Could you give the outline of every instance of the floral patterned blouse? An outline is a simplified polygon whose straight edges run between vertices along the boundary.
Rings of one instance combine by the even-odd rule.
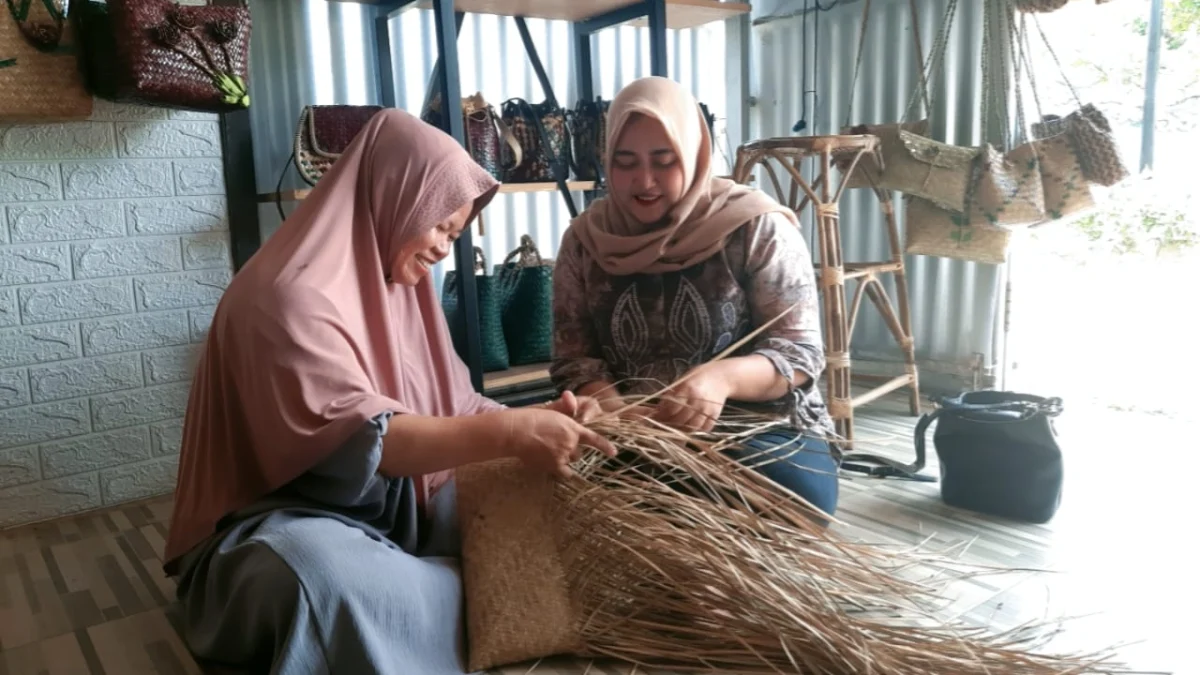
[[[613,276],[605,272],[590,256],[570,230],[564,236],[554,272],[554,361],[550,373],[557,388],[574,390],[597,379],[617,382],[623,394],[650,394],[712,358],[795,303],[794,309],[742,348],[735,355],[759,354],[770,360],[781,376],[791,380],[797,370],[809,376],[809,382],[773,402],[750,404],[733,401],[738,407],[789,416],[795,428],[816,435],[833,435],[833,426],[816,383],[826,365],[820,330],[819,300],[811,257],[800,231],[782,214],[766,214],[747,223],[732,234],[723,250],[705,261],[675,273]]]

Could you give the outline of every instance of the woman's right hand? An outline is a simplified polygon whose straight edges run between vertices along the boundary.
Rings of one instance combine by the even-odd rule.
[[[546,407],[509,409],[502,414],[508,417],[506,440],[508,448],[508,455],[518,457],[528,466],[567,478],[573,474],[569,464],[581,458],[583,446],[590,446],[611,457],[616,455],[616,448],[604,437],[580,424],[571,417]]]

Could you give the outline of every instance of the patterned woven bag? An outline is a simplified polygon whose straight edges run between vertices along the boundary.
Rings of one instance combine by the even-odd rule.
[[[553,261],[543,259],[530,235],[523,235],[520,240],[520,246],[509,254],[501,265],[497,265],[494,272],[503,302],[503,324],[505,338],[512,366],[548,362],[552,359],[553,336]]]
[[[1000,264],[1005,262],[1013,230],[992,225],[983,220],[947,210],[927,200],[911,195],[904,195],[904,215],[905,252],[909,254],[943,257],[981,263]]]
[[[859,160],[853,172],[845,178],[847,189],[876,187],[889,190],[898,189],[891,185],[883,161],[885,155],[896,153],[902,142],[898,133],[902,130],[922,136],[928,136],[929,123],[928,118],[914,122],[848,126],[841,129],[839,133],[843,135],[874,135],[880,138],[880,150],[876,153],[864,153]],[[853,156],[841,155],[833,159],[844,176],[849,171]]]
[[[44,122],[86,119],[92,114],[93,98],[84,86],[75,51],[75,33],[73,23],[68,20],[69,0],[6,0],[7,11],[0,10],[0,122]]]
[[[498,180],[503,180],[507,167],[504,163],[505,156],[502,151],[502,145],[506,145],[509,153],[506,158],[513,165],[520,163],[522,155],[521,148],[516,138],[496,113],[494,107],[485,100],[480,92],[462,99],[462,110],[466,147],[469,153],[476,162]],[[441,110],[441,93],[434,93],[420,117],[426,122],[448,132],[448,121]]]
[[[899,143],[883,149],[884,172],[886,188],[925,198],[946,209],[958,212],[965,212],[968,188],[971,183],[972,167],[976,159],[981,156],[981,148],[951,145],[898,128]]]
[[[1020,12],[1035,13],[1047,13],[1059,10],[1067,5],[1070,0],[1013,0],[1013,5],[1016,10]]]
[[[1020,144],[1004,154],[989,145],[985,145],[980,156],[979,174],[971,187],[969,218],[970,222],[984,222],[997,226],[1019,226],[1035,224],[1044,221],[1046,214],[1042,170],[1039,158],[1039,149],[1035,142]]]
[[[1048,219],[1057,220],[1092,208],[1095,204],[1088,182],[1083,176],[1079,161],[1067,135],[1060,134],[1035,142],[1038,149],[1046,215]]]
[[[302,110],[293,142],[294,162],[302,178],[311,185],[315,185],[336,161],[371,118],[384,108],[379,106],[339,105],[309,105]]]
[[[594,101],[579,101],[575,109],[566,113],[572,143],[573,167],[576,177],[581,180],[602,180],[607,136],[607,113],[610,102],[597,97]]]
[[[1128,177],[1129,173],[1121,158],[1110,124],[1104,114],[1092,104],[1085,104],[1065,117],[1050,115],[1043,116],[1042,121],[1031,125],[1034,138],[1046,138],[1066,133],[1074,149],[1084,178],[1092,183],[1108,187],[1114,185]]]
[[[514,98],[502,103],[501,118],[511,130],[521,148],[522,156],[519,162],[504,162],[514,167],[506,172],[505,181],[515,183],[547,182],[554,181],[560,176],[566,180],[570,158],[570,140],[565,111],[553,102],[531,104],[522,99]]]
[[[208,112],[228,112],[248,108],[250,104],[248,83],[251,33],[251,12],[244,2],[240,5],[179,5],[169,0],[108,0],[108,3],[89,1],[81,14],[82,38],[86,55],[84,62],[89,88],[98,96],[108,100]]]

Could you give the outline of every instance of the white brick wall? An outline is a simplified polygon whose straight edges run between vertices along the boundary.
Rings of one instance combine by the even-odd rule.
[[[232,270],[216,116],[97,102],[93,120],[78,123],[0,127],[0,528],[169,492],[174,485],[184,410],[197,351]]]

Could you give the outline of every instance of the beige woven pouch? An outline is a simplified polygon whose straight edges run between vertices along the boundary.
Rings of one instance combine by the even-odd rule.
[[[519,461],[506,459],[464,466],[455,471],[462,545],[463,577],[467,621],[468,669],[473,672],[547,656],[582,652],[578,626],[556,540],[554,489],[556,479],[546,473],[527,470]]]
[[[64,10],[61,1],[52,3],[58,16],[53,15],[47,5],[39,0],[11,0],[0,7],[0,122],[52,122],[87,119],[93,112],[93,98],[85,88],[77,57],[73,22],[60,15]],[[34,45],[35,39],[43,48]]]
[[[928,136],[929,122],[927,118],[916,122],[850,126],[840,129],[841,135],[874,135],[880,137],[880,150],[877,157],[875,153],[864,153],[854,170],[845,180],[847,189],[876,187],[882,189],[891,190],[900,189],[890,183],[886,162],[882,159],[889,154],[894,154],[901,143],[899,132],[902,130],[922,136]],[[843,174],[849,169],[853,156],[837,157],[836,163]]]
[[[980,154],[980,148],[950,145],[901,129],[897,131],[900,143],[884,148],[885,177],[889,188],[924,198],[946,209],[961,212],[965,210],[973,163]]]
[[[1025,226],[1043,222],[1046,217],[1042,171],[1036,141],[1019,145],[1004,154],[987,144],[982,151],[979,175],[974,184],[970,196],[969,220],[999,226]]]
[[[1095,203],[1088,181],[1084,178],[1080,163],[1068,136],[1064,133],[1035,142],[1039,156],[1046,214],[1048,219],[1057,220],[1092,208]]]
[[[1012,234],[1011,230],[990,225],[978,219],[969,219],[966,215],[945,210],[925,199],[905,195],[905,252],[911,254],[942,257],[982,263],[1001,264],[1005,262]]]

